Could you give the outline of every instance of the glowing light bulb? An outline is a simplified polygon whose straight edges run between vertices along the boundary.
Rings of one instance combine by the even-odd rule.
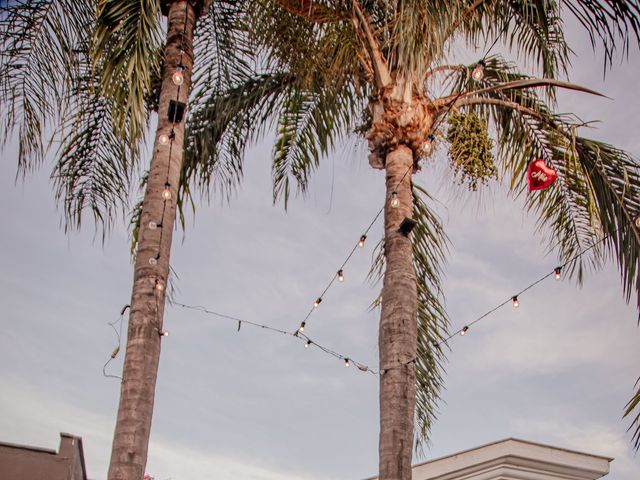
[[[344,274],[342,269],[340,269],[337,274],[338,276],[338,280],[341,282],[345,281],[344,280]]]
[[[517,296],[513,296],[515,297],[512,297],[512,301],[513,305],[514,308],[518,308],[520,304]]]
[[[159,332],[159,334],[161,337],[165,337],[169,336],[169,332],[167,331],[163,331]]]
[[[484,76],[484,72],[485,64],[481,59],[476,65],[472,71],[471,77],[472,75],[473,80],[477,81],[481,81]]]
[[[363,248],[367,237],[365,236],[367,235],[362,235],[359,240],[358,245],[361,248]]]
[[[164,133],[159,136],[159,143],[162,145],[166,145],[170,143],[175,137],[173,130],[169,133]]]
[[[148,227],[150,230],[154,230],[158,228],[157,222],[151,221],[148,223]]]
[[[320,304],[322,302],[322,298],[319,297],[314,303],[314,308],[317,308]]]
[[[164,188],[162,194],[162,198],[165,200],[170,200],[171,198],[171,187],[169,183],[165,183]]]
[[[174,73],[173,72],[172,79],[173,83],[178,86],[182,85],[184,82],[184,66],[180,65],[179,65]]]
[[[426,142],[422,145],[422,151],[424,155],[428,155],[433,149],[435,138],[436,137],[432,134],[428,134]]]
[[[392,208],[396,208],[399,207],[400,203],[399,199],[398,198],[397,192],[393,191],[391,195],[391,200],[390,204]]]
[[[561,278],[561,272],[562,268],[560,267],[556,267],[554,271],[556,280],[560,280]]]
[[[303,332],[305,328],[306,323],[303,321],[300,326],[298,330],[299,332]]]
[[[468,326],[464,326],[460,332],[460,335],[463,336],[464,336],[469,329],[469,327]]]
[[[350,366],[350,362],[348,358],[345,358],[344,363],[345,363],[345,367],[349,367]]]
[[[305,348],[307,348],[311,345],[311,341],[310,340],[306,340],[308,341],[305,343]]]
[[[157,257],[151,257],[150,259],[149,257],[148,263],[153,266],[157,265],[158,261]]]
[[[157,290],[161,292],[164,290],[164,286],[160,281],[156,281],[155,287],[156,289]]]
[[[640,214],[637,218],[636,216],[635,223],[636,227],[640,228]]]

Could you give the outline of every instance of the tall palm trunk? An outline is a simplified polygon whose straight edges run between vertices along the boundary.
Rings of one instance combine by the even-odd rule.
[[[170,252],[176,213],[177,188],[182,164],[184,132],[184,120],[174,125],[169,119],[169,105],[171,100],[178,100],[186,104],[191,81],[193,58],[192,38],[196,17],[193,1],[174,1],[169,4],[167,42],[165,47],[156,136],[143,203],[129,317],[128,336],[118,412],[108,476],[108,480],[142,480],[145,473],[159,360],[166,286],[169,272]],[[172,80],[172,75],[181,63],[184,67],[184,82],[179,88]],[[160,135],[169,133],[173,130],[174,135],[173,143],[163,144],[159,141]],[[170,199],[164,200],[163,191],[168,183],[171,193]],[[156,224],[158,228],[151,228],[152,222]]]
[[[406,146],[401,144],[387,154],[385,163],[387,199],[391,199],[395,191],[401,204],[396,208],[392,208],[390,200],[385,203],[385,241],[384,245],[386,264],[382,295],[382,309],[379,330],[380,382],[379,480],[410,480],[413,443],[415,396],[415,363],[417,344],[417,295],[416,276],[414,272],[411,239],[399,232],[399,225],[405,217],[412,217],[413,208],[411,182],[413,163],[413,151]]]

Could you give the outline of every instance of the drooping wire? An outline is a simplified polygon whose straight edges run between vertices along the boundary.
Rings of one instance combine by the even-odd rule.
[[[110,362],[116,358],[121,349],[122,329],[125,311],[131,307],[129,305],[125,305],[122,309],[119,316],[116,320],[112,322],[108,322],[108,324],[114,331],[116,335],[117,339],[117,344],[109,358],[102,368],[103,376],[107,378],[116,378],[122,380],[122,377],[106,373],[106,369]],[[119,327],[120,328],[116,329],[115,325],[119,323]]]
[[[568,265],[576,261],[585,254],[603,243],[615,233],[616,232],[606,235],[601,239],[579,252],[570,259],[559,265],[552,270],[524,288],[501,303],[465,325],[442,340],[438,342],[434,341],[433,346],[437,348],[444,344],[448,346],[450,340],[460,334],[464,334],[468,331],[470,327],[476,324],[506,305],[510,303],[514,303],[521,295],[553,275],[558,278],[559,273]]]
[[[360,371],[377,375],[377,370],[363,363],[354,360],[353,357],[342,354],[327,347],[317,342],[308,336],[300,332],[293,333],[267,325],[254,322],[234,316],[228,315],[214,311],[199,305],[190,305],[173,301],[171,305],[191,310],[199,311],[208,315],[237,322],[239,332],[242,325],[245,324],[271,332],[280,334],[297,339],[299,341],[304,341],[306,347],[316,347],[324,353],[349,363],[353,363]]]

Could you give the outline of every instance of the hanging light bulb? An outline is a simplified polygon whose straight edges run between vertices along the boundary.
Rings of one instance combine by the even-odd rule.
[[[344,273],[342,269],[341,269],[337,272],[338,280],[341,282],[345,281],[344,280]]]
[[[561,279],[561,273],[562,267],[556,267],[554,271],[556,281]]]
[[[520,304],[517,296],[513,296],[512,299],[513,306],[514,308],[518,308]]]
[[[392,208],[396,208],[400,205],[400,201],[399,201],[397,192],[395,191],[393,191],[391,195],[391,200],[390,204]]]
[[[173,130],[173,128],[168,134],[164,133],[159,136],[159,141],[161,145],[166,145],[170,143],[171,141],[175,139],[175,134]]]
[[[359,240],[358,245],[361,248],[363,248],[367,237],[365,236],[367,235],[362,235]]]
[[[151,257],[150,259],[149,257],[148,263],[153,266],[157,265],[158,261],[158,257]]]
[[[162,194],[162,198],[165,200],[170,200],[171,198],[171,185],[167,182],[166,184],[165,182],[164,188]]]
[[[163,331],[159,332],[159,334],[161,337],[165,337],[169,336],[169,332],[167,331]]]
[[[422,146],[422,151],[424,155],[428,155],[433,149],[433,145],[435,140],[435,136],[433,134],[429,134],[426,141]]]
[[[469,327],[468,326],[464,326],[460,332],[460,335],[463,336],[464,336],[469,329]]]
[[[322,302],[322,298],[320,296],[314,303],[314,308],[317,308],[320,304]]]
[[[156,230],[158,227],[157,223],[153,221],[150,221],[148,224],[148,228],[151,230]]]
[[[175,85],[179,86],[183,84],[184,80],[184,67],[181,63],[176,69],[172,76],[172,80]]]
[[[473,80],[477,81],[481,81],[482,80],[484,76],[484,72],[485,64],[483,60],[480,60],[476,65],[472,71],[472,76]]]
[[[640,215],[636,217],[635,222],[636,227],[640,228]]]
[[[155,287],[155,289],[161,292],[164,290],[164,286],[160,281],[156,280]]]
[[[303,321],[300,326],[298,330],[299,332],[303,332],[305,328],[306,322]]]
[[[344,359],[345,367],[349,367],[350,366],[350,362],[348,358],[346,358]]]
[[[308,341],[305,343],[305,348],[307,348],[311,345],[311,341],[310,340],[306,340]]]

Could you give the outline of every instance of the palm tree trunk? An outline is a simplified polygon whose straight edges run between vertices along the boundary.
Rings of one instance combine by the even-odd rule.
[[[380,379],[380,427],[379,450],[379,480],[411,480],[411,466],[413,443],[415,396],[415,363],[417,344],[417,289],[410,238],[399,232],[399,225],[405,217],[412,217],[413,208],[411,182],[413,163],[412,149],[400,144],[385,157],[387,200],[385,207],[385,248],[386,266],[382,295],[382,308],[379,331]],[[393,209],[390,200],[395,190],[400,201],[399,207]]]
[[[126,351],[118,412],[108,476],[108,480],[142,480],[145,473],[159,359],[165,297],[165,288],[159,289],[157,285],[166,286],[168,277],[171,243],[176,214],[177,188],[181,172],[184,132],[184,120],[173,125],[169,118],[168,110],[170,101],[178,99],[186,105],[190,86],[193,61],[192,39],[196,16],[191,1],[175,1],[169,4],[167,41],[164,53],[164,64],[159,102],[158,125],[141,215],[138,246],[135,264]],[[179,64],[184,65],[184,82],[179,88],[171,79]],[[171,144],[162,144],[159,140],[160,134],[169,134],[173,128],[175,137]],[[166,183],[170,186],[171,198],[166,200],[162,197]],[[150,228],[150,221],[158,225],[155,229]]]

